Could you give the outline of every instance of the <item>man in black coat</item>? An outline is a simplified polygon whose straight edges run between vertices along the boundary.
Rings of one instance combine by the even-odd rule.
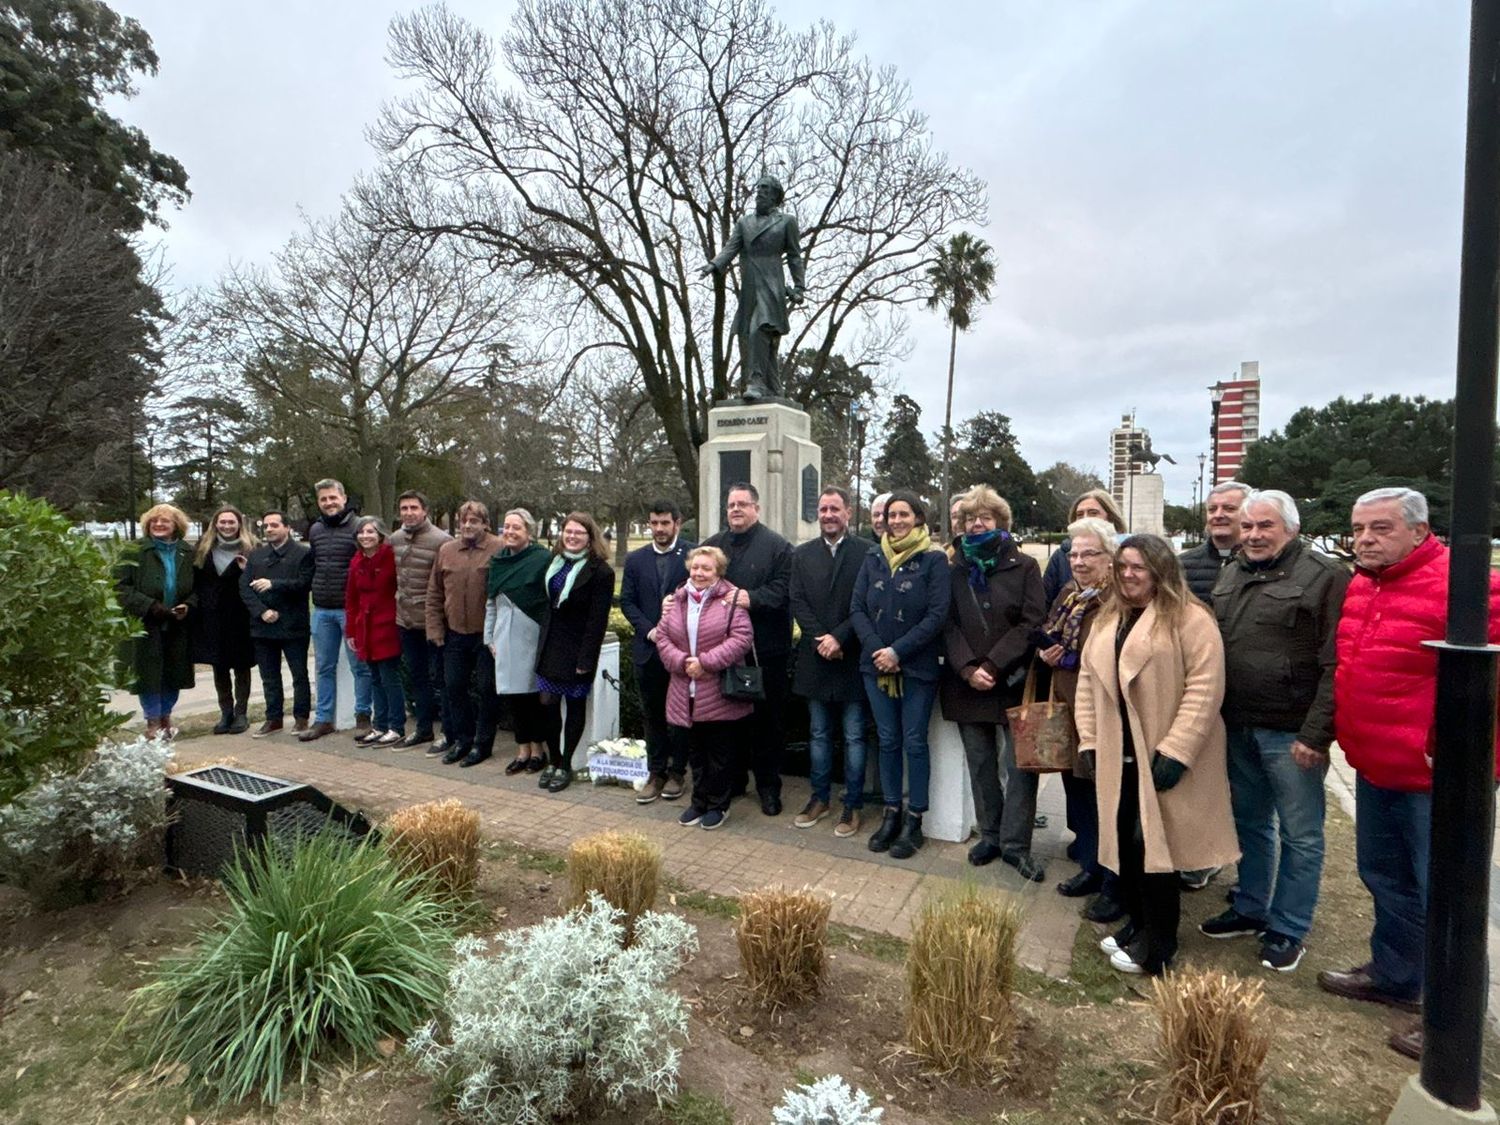
[[[655,631],[661,616],[664,599],[686,581],[685,556],[695,545],[680,538],[682,514],[675,501],[660,498],[648,506],[648,522],[653,542],[630,553],[625,562],[620,598],[621,609],[633,628],[632,656],[645,731],[649,780],[636,799],[639,804],[678,799],[683,793],[687,762],[673,756],[666,722],[666,700],[670,677],[660,659],[655,642]]]
[[[275,510],[263,514],[262,521],[266,542],[249,554],[239,583],[240,595],[250,615],[250,629],[266,705],[266,719],[251,737],[260,739],[283,728],[284,706],[280,661],[285,657],[293,682],[293,712],[298,732],[307,730],[311,701],[307,662],[310,625],[308,594],[314,574],[310,548],[293,540],[285,514]]]
[[[1250,487],[1235,481],[1225,481],[1211,489],[1205,502],[1206,516],[1205,539],[1203,544],[1180,553],[1179,559],[1183,566],[1187,583],[1193,594],[1207,604],[1212,605],[1212,592],[1222,570],[1237,556],[1240,546],[1240,511]]]
[[[754,659],[762,667],[766,699],[755,706],[749,731],[749,754],[763,813],[772,817],[782,812],[780,768],[785,746],[784,715],[790,687],[788,673],[792,628],[789,593],[791,547],[786,539],[760,522],[758,490],[747,482],[732,483],[727,494],[726,517],[727,529],[704,542],[725,552],[729,562],[726,578],[739,589],[736,605],[748,611],[753,629]]]
[[[851,601],[857,576],[871,547],[869,541],[848,534],[852,498],[845,489],[831,485],[819,497],[818,514],[821,535],[792,551],[790,593],[793,616],[801,630],[793,665],[792,691],[807,700],[810,721],[811,797],[794,822],[797,828],[810,829],[830,812],[834,727],[843,730],[845,795],[834,835],[845,839],[859,831],[865,776],[867,711],[859,667],[859,642],[851,621]]]
[[[332,478],[316,482],[315,492],[321,516],[309,527],[308,538],[314,569],[311,591],[313,607],[312,624],[317,682],[316,721],[298,736],[301,741],[312,741],[336,730],[337,668],[341,652],[348,661],[353,675],[357,731],[369,731],[371,703],[371,676],[367,665],[345,647],[345,589],[351,560],[358,549],[354,539],[356,511],[349,503],[343,485]]]

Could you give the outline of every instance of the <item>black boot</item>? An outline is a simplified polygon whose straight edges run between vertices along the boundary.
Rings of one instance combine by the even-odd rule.
[[[234,671],[234,688],[233,711],[227,733],[235,734],[245,732],[249,726],[247,713],[250,690],[250,674],[248,668]]]
[[[232,710],[221,708],[221,716],[219,720],[212,729],[212,733],[216,735],[229,734],[234,717]]]
[[[889,853],[893,859],[906,859],[912,857],[923,845],[925,841],[922,831],[922,815],[908,811],[902,830],[898,838],[891,843]]]
[[[900,807],[886,807],[881,824],[868,840],[868,848],[873,852],[886,852],[900,833],[902,825],[902,811]]]

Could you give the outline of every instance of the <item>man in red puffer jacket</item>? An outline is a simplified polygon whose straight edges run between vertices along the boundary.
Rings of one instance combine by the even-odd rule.
[[[1324,971],[1317,977],[1321,988],[1338,995],[1418,1012],[1423,984],[1437,653],[1422,642],[1445,638],[1450,552],[1429,532],[1427,499],[1410,488],[1383,488],[1364,494],[1353,505],[1352,528],[1357,568],[1346,594],[1338,629],[1334,700],[1336,738],[1356,772],[1356,850],[1359,875],[1374,899],[1370,962],[1347,971]],[[1389,1045],[1410,1057],[1421,1057],[1421,1026],[1393,1034]],[[1492,643],[1500,641],[1500,578],[1491,572],[1489,636]]]

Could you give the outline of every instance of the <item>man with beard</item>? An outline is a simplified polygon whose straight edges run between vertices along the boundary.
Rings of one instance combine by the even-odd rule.
[[[266,543],[250,552],[240,579],[240,595],[250,615],[250,630],[265,700],[265,720],[250,737],[260,739],[283,729],[285,715],[280,662],[285,657],[293,681],[293,713],[298,733],[307,730],[311,707],[307,663],[310,622],[307,596],[313,579],[313,563],[308,546],[294,542],[284,513],[273,510],[261,517]]]
[[[354,536],[355,510],[348,502],[343,484],[331,478],[318,481],[314,487],[320,516],[310,527],[308,537],[313,562],[311,630],[315,653],[317,698],[314,724],[298,736],[301,741],[312,741],[334,732],[337,703],[337,667],[341,652],[346,652],[353,675],[357,734],[367,733],[370,729],[371,683],[369,668],[344,646],[345,592],[350,562],[358,548]]]
[[[401,749],[434,742],[433,724],[442,699],[445,737],[448,731],[446,695],[438,690],[442,680],[442,650],[426,636],[426,600],[430,577],[440,548],[452,536],[430,523],[428,499],[421,492],[410,490],[397,497],[400,526],[390,537],[397,568],[397,623],[402,649],[402,656],[412,687],[416,727],[400,744]]]

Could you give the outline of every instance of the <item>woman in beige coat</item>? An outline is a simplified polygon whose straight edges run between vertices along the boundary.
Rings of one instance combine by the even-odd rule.
[[[1239,858],[1227,781],[1225,729],[1219,713],[1224,690],[1224,658],[1219,631],[1212,614],[1189,594],[1181,568],[1169,544],[1158,536],[1136,535],[1122,540],[1114,564],[1114,593],[1083,647],[1076,701],[1080,753],[1094,753],[1100,828],[1099,863],[1117,872],[1128,921],[1122,929],[1101,943],[1116,969],[1129,973],[1161,974],[1176,954],[1180,906],[1178,871],[1226,864]]]

